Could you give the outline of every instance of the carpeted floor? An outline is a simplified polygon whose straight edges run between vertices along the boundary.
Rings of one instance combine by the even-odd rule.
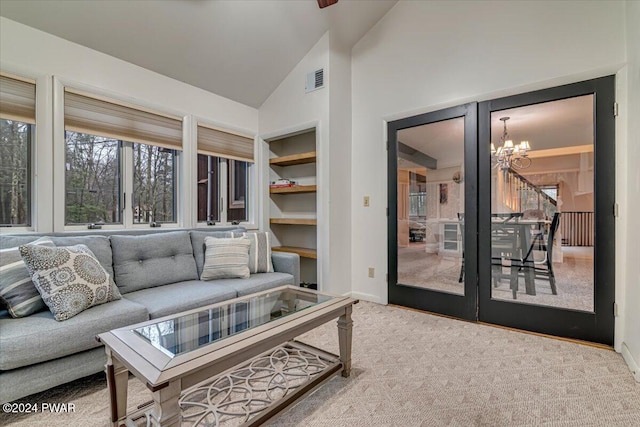
[[[579,253],[572,257],[572,251],[568,251],[562,263],[554,263],[554,270],[558,295],[552,295],[549,280],[535,279],[536,295],[529,295],[525,293],[524,279],[520,278],[519,290],[515,301],[513,299],[508,280],[503,280],[501,285],[496,288],[492,288],[492,298],[513,302],[526,303],[593,312],[594,302],[594,274],[593,259]],[[424,252],[425,245],[420,243],[413,243],[407,247],[398,249],[398,282],[407,285],[458,294],[464,294],[463,285],[458,282],[461,264],[461,258],[445,257]]]
[[[544,425],[565,426],[640,426],[640,383],[635,382],[621,356],[613,351],[441,317],[400,308],[362,302],[354,308],[353,372],[350,378],[335,377],[291,408],[270,421],[271,426],[522,426]],[[0,425],[39,427],[76,426],[108,426],[108,399],[102,375],[97,375],[21,400],[25,402],[74,402],[76,414],[32,414],[25,416],[0,415]],[[336,353],[338,349],[335,321],[302,336],[300,340]],[[148,401],[148,391],[133,377],[129,382],[130,407]]]

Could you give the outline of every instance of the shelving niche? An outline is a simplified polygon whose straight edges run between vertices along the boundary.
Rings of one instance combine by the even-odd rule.
[[[269,140],[269,183],[274,182],[280,179],[289,179],[297,184],[292,187],[269,188],[269,222],[274,241],[273,251],[294,252],[300,255],[301,282],[317,283],[318,258],[317,247],[317,201],[316,132],[314,128],[310,130]]]

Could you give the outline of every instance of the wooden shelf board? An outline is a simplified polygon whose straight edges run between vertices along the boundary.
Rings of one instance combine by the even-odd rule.
[[[312,152],[301,153],[297,154],[284,156],[270,159],[269,163],[272,165],[281,166],[287,166],[303,164],[312,163],[316,162],[316,152],[314,151]]]
[[[288,187],[270,188],[270,194],[280,194],[301,193],[311,193],[316,192],[318,186],[314,185],[298,185],[296,186]]]
[[[297,253],[301,257],[306,258],[317,259],[317,253],[316,249],[308,248],[297,247],[287,246],[275,246],[277,247],[272,247],[272,251],[281,252],[286,252]]]
[[[297,225],[310,225],[314,226],[318,224],[316,219],[299,218],[271,218],[270,221],[271,224]]]

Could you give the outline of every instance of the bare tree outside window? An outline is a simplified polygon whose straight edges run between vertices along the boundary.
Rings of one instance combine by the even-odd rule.
[[[67,224],[80,224],[97,223],[108,224],[121,223],[120,194],[121,177],[120,168],[120,152],[121,142],[117,140],[88,134],[67,131],[66,136],[66,209],[65,218]]]
[[[0,226],[4,227],[15,226],[27,226],[31,225],[30,202],[30,153],[32,136],[34,125],[12,120],[0,119]]]
[[[133,183],[134,187],[133,201],[134,215],[133,223],[170,222],[176,221],[175,210],[175,151],[157,146],[133,143],[134,175]]]

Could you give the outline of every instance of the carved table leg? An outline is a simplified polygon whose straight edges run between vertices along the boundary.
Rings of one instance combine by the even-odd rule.
[[[106,349],[107,358],[107,362],[105,366],[106,372],[107,382],[110,399],[111,417],[111,424],[115,427],[119,426],[125,423],[127,407],[128,370],[112,353],[108,346]]]
[[[181,414],[179,404],[179,399],[181,391],[181,380],[176,380],[171,382],[170,382],[168,386],[154,392],[153,391],[154,408],[151,414],[152,425],[166,427],[179,427],[181,424]]]
[[[351,319],[352,305],[350,305],[345,308],[345,314],[341,316],[338,320],[339,345],[340,355],[340,359],[343,365],[342,376],[345,377],[349,377],[351,368],[352,333],[352,327],[353,323]]]

